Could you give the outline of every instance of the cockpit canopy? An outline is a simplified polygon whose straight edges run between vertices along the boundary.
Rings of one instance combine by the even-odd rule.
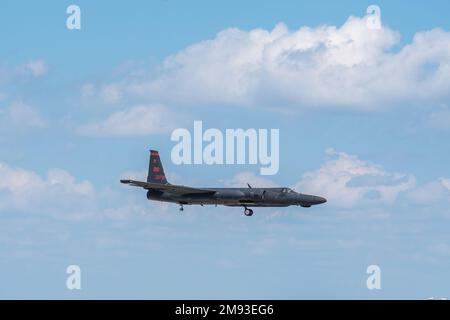
[[[292,189],[288,188],[282,188],[281,191],[283,193],[294,193],[294,191]]]

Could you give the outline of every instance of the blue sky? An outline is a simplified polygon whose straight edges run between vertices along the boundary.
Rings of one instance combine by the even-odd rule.
[[[406,2],[380,1],[382,29],[368,30],[365,11],[372,1],[315,1],[310,3],[297,1],[158,1],[101,2],[77,1],[81,9],[81,30],[66,29],[68,1],[31,3],[23,1],[4,1],[0,13],[0,176],[0,298],[174,298],[363,299],[448,297],[450,257],[450,171],[448,167],[450,160],[450,23],[446,14],[450,6],[447,1]],[[148,202],[142,190],[122,186],[117,182],[124,176],[143,177],[148,164],[147,149],[159,149],[170,182],[203,186],[240,185],[287,185],[298,191],[327,196],[328,204],[312,208],[256,209],[253,218],[245,217],[240,208],[188,207],[181,216],[177,206]],[[191,129],[195,120],[202,120],[206,128],[280,128],[280,170],[275,176],[259,176],[259,166],[245,165],[210,166],[174,165],[170,160],[172,129],[181,127]],[[77,263],[82,269],[82,291],[66,290],[66,266]],[[382,290],[366,289],[366,268],[373,263],[382,269]]]

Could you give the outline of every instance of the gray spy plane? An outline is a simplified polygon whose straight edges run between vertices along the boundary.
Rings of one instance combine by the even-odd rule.
[[[305,207],[321,204],[326,202],[325,198],[319,196],[309,195],[298,193],[289,188],[284,187],[280,188],[253,188],[248,184],[248,188],[195,188],[186,186],[169,184],[166,179],[158,151],[151,150],[147,182],[138,181],[127,179],[120,181],[121,183],[142,188],[147,190],[147,199],[152,200],[175,203],[181,205],[180,210],[183,211],[183,205],[222,205],[234,207],[243,207],[246,216],[253,216],[253,210],[248,207],[286,207],[291,205],[295,205]]]

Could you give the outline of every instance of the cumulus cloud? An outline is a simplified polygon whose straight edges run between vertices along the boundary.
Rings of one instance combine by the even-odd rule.
[[[410,190],[415,187],[415,180],[414,176],[404,174],[395,172],[387,172],[381,166],[364,161],[353,155],[350,155],[344,152],[338,152],[330,148],[326,152],[328,159],[319,169],[305,173],[300,181],[296,184],[295,188],[298,192],[324,195],[332,205],[348,207],[360,204],[364,202],[381,203],[391,203],[396,199],[400,192]]]
[[[0,215],[9,215],[18,213],[32,215],[43,215],[57,219],[72,220],[91,220],[108,219],[125,222],[136,217],[151,219],[172,219],[164,215],[168,208],[166,203],[155,203],[149,204],[145,197],[145,192],[138,192],[132,188],[124,188],[121,184],[119,192],[110,187],[102,190],[96,190],[91,182],[86,180],[80,181],[67,171],[57,168],[50,169],[44,176],[33,171],[13,166],[0,160],[0,211]]]
[[[38,111],[34,107],[20,102],[16,102],[11,104],[7,107],[3,109],[0,108],[0,122],[1,128],[9,130],[13,129],[16,130],[23,130],[31,128],[45,128],[47,125],[46,121],[42,118]]]
[[[450,96],[450,33],[439,29],[416,33],[411,43],[398,49],[400,34],[384,25],[380,30],[368,29],[365,18],[351,17],[341,26],[302,27],[297,30],[290,30],[281,22],[273,30],[255,29],[248,31],[233,28],[222,31],[213,39],[196,43],[165,59],[161,66],[161,72],[155,76],[128,77],[124,80],[98,86],[98,92],[113,92],[114,101],[125,96],[141,97],[151,101],[173,102],[183,104],[225,104],[245,106],[286,107],[293,109],[317,107],[370,110],[402,103],[416,104],[447,101]]]
[[[47,63],[41,59],[31,60],[27,62],[19,65],[13,66],[6,65],[0,67],[0,84],[9,84],[13,83],[18,80],[23,80],[29,78],[40,78],[45,75],[48,71]]]
[[[47,66],[46,62],[43,60],[32,60],[22,66],[25,73],[28,73],[37,78],[42,76],[46,74],[48,69]]]
[[[255,173],[249,172],[241,172],[237,174],[231,179],[224,182],[227,187],[247,187],[247,183],[248,183],[253,187],[278,187],[276,183],[275,183],[269,179],[253,174]]]
[[[121,174],[118,180],[125,179],[130,179],[140,181],[146,181],[148,173],[147,170],[135,171],[134,171],[128,170],[130,171],[126,171]]]
[[[335,150],[331,148],[326,150],[326,161],[317,169],[305,173],[292,188],[298,192],[325,196],[328,201],[327,206],[339,207],[349,209],[365,205],[371,209],[365,211],[378,218],[386,218],[386,213],[370,206],[377,206],[393,205],[395,201],[406,205],[427,204],[438,204],[447,203],[441,201],[450,201],[450,179],[442,177],[425,184],[417,184],[415,175],[387,171],[382,166],[361,159],[357,156]],[[231,179],[220,181],[227,187],[247,187],[247,182],[253,187],[280,187],[277,183],[265,177],[260,176],[248,171],[236,173]],[[147,172],[143,171],[126,171],[119,177],[145,181]],[[181,179],[179,184],[185,184],[187,180]]]
[[[50,169],[45,178],[32,171],[10,166],[6,163],[0,162],[0,204],[0,213],[12,211],[30,212],[45,211],[40,213],[50,213],[62,217],[70,215],[72,217],[84,214],[86,209],[91,207],[95,192],[91,183],[87,181],[77,182],[75,178],[67,172],[61,169]]]
[[[450,179],[441,177],[433,181],[427,183],[423,185],[419,186],[415,189],[410,191],[407,195],[410,202],[413,203],[425,204],[438,203],[441,201],[446,199],[450,202]]]
[[[10,86],[17,88],[18,82],[31,76],[37,78],[43,76],[47,70],[46,62],[42,60],[32,60],[25,64],[13,67],[0,68],[0,85],[2,85],[2,91],[0,91],[0,131],[1,133],[14,131],[13,132],[23,131],[32,128],[43,128],[47,126],[46,122],[35,107],[22,102],[20,98],[16,100],[11,101],[9,92],[7,92]]]
[[[83,100],[98,103],[109,105],[116,104],[120,102],[123,96],[123,93],[119,85],[113,84],[105,85],[98,88],[92,83],[88,83],[83,85],[80,90],[81,96]]]
[[[177,116],[166,108],[162,106],[147,106],[138,106],[114,113],[104,120],[83,125],[77,129],[77,133],[81,135],[92,136],[143,136],[168,132],[176,127],[176,122]]]

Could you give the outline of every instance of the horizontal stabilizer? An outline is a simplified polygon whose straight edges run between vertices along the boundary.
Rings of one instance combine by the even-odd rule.
[[[131,180],[120,180],[121,183],[126,184],[132,186],[141,187],[145,189],[151,189],[183,195],[186,194],[208,194],[212,195],[216,192],[212,190],[193,188],[184,186],[168,184],[164,184],[156,183],[146,182]]]

